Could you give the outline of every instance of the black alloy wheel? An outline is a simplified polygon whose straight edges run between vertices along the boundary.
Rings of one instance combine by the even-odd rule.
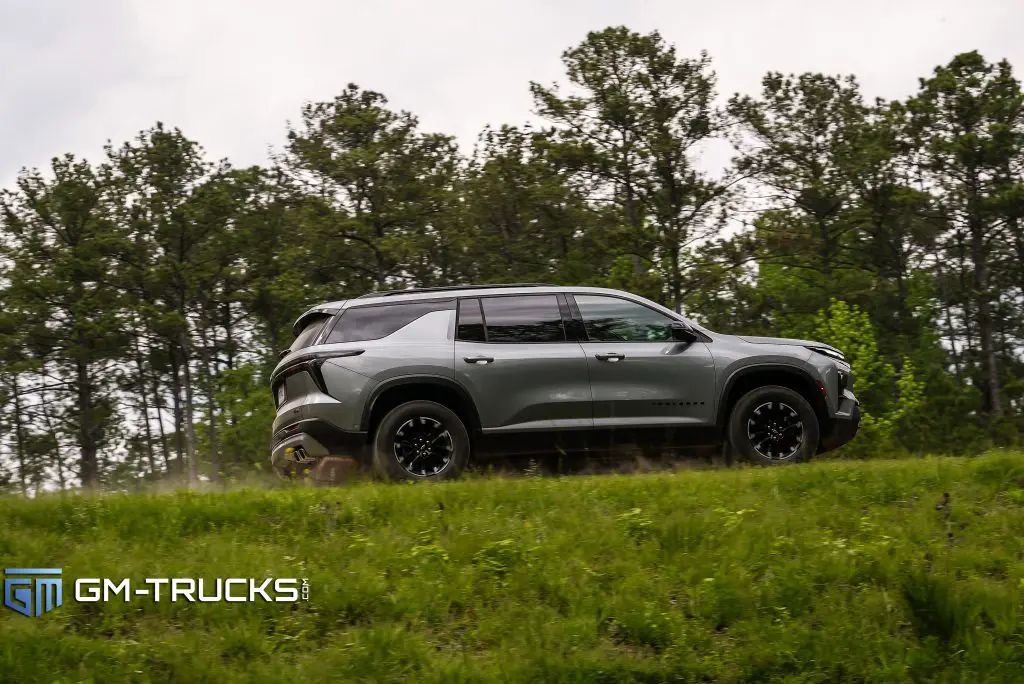
[[[783,401],[768,401],[755,408],[747,421],[747,437],[754,449],[762,456],[770,460],[784,461],[790,458],[799,450],[804,438],[804,427],[797,411]]]
[[[740,457],[750,462],[765,465],[775,465],[793,463],[807,460],[817,453],[820,434],[818,418],[808,399],[789,387],[771,385],[753,389],[740,398],[732,408],[727,425],[727,437],[730,445]]]
[[[404,470],[415,477],[425,477],[436,476],[451,464],[454,456],[455,447],[450,431],[437,419],[427,416],[416,416],[407,420],[398,428],[393,441],[394,456]]]
[[[416,481],[453,479],[463,471],[469,461],[471,447],[470,436],[463,422],[456,413],[446,406],[432,401],[418,400],[404,403],[390,410],[379,423],[373,436],[373,470],[382,479]]]

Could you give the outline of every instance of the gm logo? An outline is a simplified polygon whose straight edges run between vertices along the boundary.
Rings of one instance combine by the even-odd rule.
[[[58,568],[9,568],[4,570],[4,578],[3,589],[4,605],[28,617],[37,617],[62,605],[62,570]]]

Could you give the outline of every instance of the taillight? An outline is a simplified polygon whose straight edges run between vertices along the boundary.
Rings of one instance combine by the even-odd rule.
[[[326,384],[321,369],[326,360],[325,358],[318,358],[310,361],[308,365],[308,369],[313,380],[319,390],[325,394],[327,391]]]
[[[271,386],[276,398],[279,389],[285,378],[303,371],[308,372],[319,390],[326,393],[327,389],[321,369],[323,364],[331,358],[337,358],[361,355],[366,350],[358,349],[332,352],[321,352],[304,356],[275,371],[271,377]]]

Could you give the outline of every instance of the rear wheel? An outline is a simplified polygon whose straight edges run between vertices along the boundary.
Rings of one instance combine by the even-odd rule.
[[[794,390],[781,386],[766,386],[748,392],[733,407],[728,426],[728,435],[731,446],[746,460],[757,464],[774,465],[804,461],[809,459],[816,453],[819,440],[819,425],[814,410],[806,399]]]
[[[438,403],[427,401],[412,401],[400,405],[390,411],[380,423],[374,436],[372,461],[375,474],[387,480],[442,480],[456,478],[468,463],[470,452],[470,440],[465,425],[453,411]]]

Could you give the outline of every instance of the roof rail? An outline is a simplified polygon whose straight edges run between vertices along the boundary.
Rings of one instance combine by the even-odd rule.
[[[362,295],[356,298],[380,297],[407,294],[413,294],[429,292],[437,292],[466,290],[489,289],[525,287],[549,287],[553,285],[542,283],[505,283],[501,284],[465,285],[419,288],[373,292]]]

